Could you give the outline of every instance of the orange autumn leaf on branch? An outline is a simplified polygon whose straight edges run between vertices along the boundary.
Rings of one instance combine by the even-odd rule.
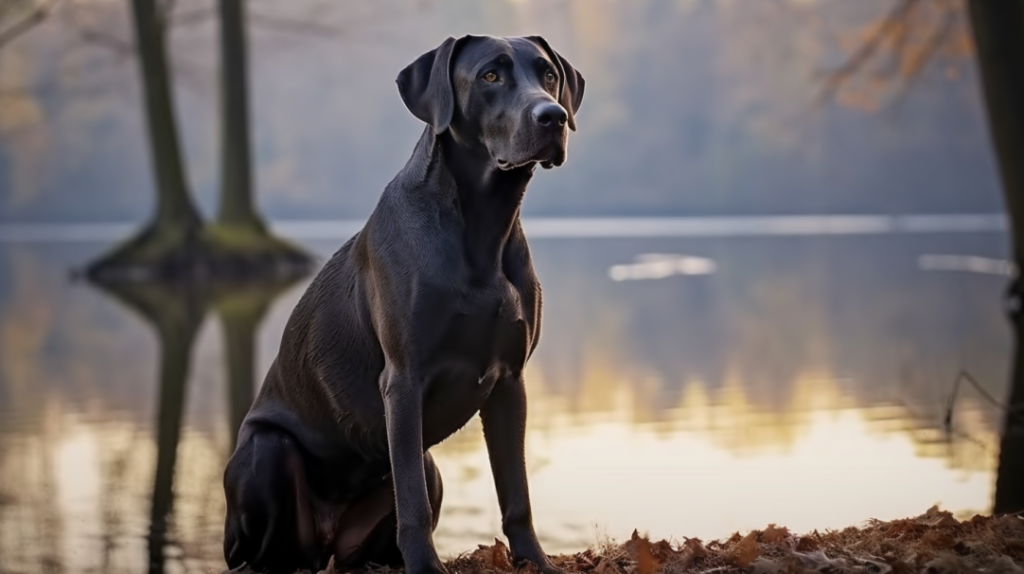
[[[897,0],[891,10],[884,17],[860,30],[851,38],[844,42],[848,55],[840,66],[825,75],[821,95],[823,101],[834,99],[843,104],[871,111],[877,109],[886,101],[907,91],[928,65],[934,63],[946,63],[945,76],[949,79],[960,77],[957,65],[968,60],[974,50],[969,24],[963,3],[959,0]]]

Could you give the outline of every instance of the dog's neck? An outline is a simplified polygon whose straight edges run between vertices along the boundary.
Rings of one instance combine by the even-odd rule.
[[[519,217],[520,207],[527,186],[533,175],[535,164],[502,171],[488,152],[477,147],[463,145],[448,131],[438,136],[444,163],[455,182],[464,229],[463,244],[464,256],[473,276],[486,276],[500,269],[504,247]]]
[[[468,146],[454,138],[449,130],[435,137],[428,126],[421,144],[430,140],[429,166],[422,175],[433,174],[451,180],[455,188],[454,202],[463,224],[463,255],[473,280],[484,280],[501,269],[504,248],[519,219],[520,205],[535,168],[535,163],[508,170],[500,170],[490,154],[476,146]]]

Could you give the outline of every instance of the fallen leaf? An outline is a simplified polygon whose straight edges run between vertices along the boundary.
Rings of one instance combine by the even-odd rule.
[[[761,541],[770,544],[778,544],[790,536],[789,528],[783,527],[778,527],[774,524],[769,524],[767,528],[761,533]]]
[[[593,570],[594,574],[624,574],[624,570],[619,565],[609,558],[601,557]]]
[[[709,552],[703,545],[699,539],[694,538],[685,540],[680,551],[676,553],[672,561],[673,566],[679,569],[685,569],[696,560],[701,559],[708,556]]]
[[[757,542],[757,531],[752,531],[738,541],[732,548],[729,558],[734,565],[741,567],[745,567],[749,565],[761,554]]]
[[[502,541],[496,538],[494,544],[490,546],[484,545],[479,545],[478,549],[471,554],[470,558],[482,565],[484,568],[506,572],[511,572],[513,569],[508,548]]]
[[[796,543],[796,550],[803,552],[812,552],[818,550],[820,546],[817,540],[811,536],[798,537]]]
[[[954,518],[950,512],[941,510],[936,506],[932,506],[926,513],[918,518],[918,521],[931,526],[948,526],[958,524],[958,521]]]
[[[933,530],[925,533],[922,538],[922,542],[933,548],[943,550],[953,548],[957,543],[957,541],[950,533],[937,530]]]
[[[651,548],[652,553],[659,563],[663,563],[670,559],[678,553],[667,540],[661,540],[656,542],[652,543]]]
[[[626,548],[630,555],[636,562],[636,568],[637,574],[654,574],[660,567],[659,562],[652,551],[652,545],[646,536],[641,537],[635,529],[630,541],[626,543]]]

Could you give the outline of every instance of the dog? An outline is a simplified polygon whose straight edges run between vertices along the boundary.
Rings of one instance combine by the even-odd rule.
[[[406,165],[386,187],[366,225],[331,257],[307,288],[288,320],[277,355],[243,424],[223,477],[227,507],[223,553],[230,569],[246,564],[253,570],[274,573],[323,568],[332,555],[338,568],[369,564],[404,566],[409,574],[445,573],[432,541],[443,495],[441,477],[428,450],[458,430],[480,412],[505,533],[516,565],[531,562],[546,574],[562,573],[542,550],[533,526],[524,451],[527,409],[523,370],[538,341],[541,323],[541,292],[519,217],[522,198],[537,166],[551,168],[565,163],[568,131],[574,131],[585,85],[583,77],[540,36],[514,37],[466,36],[448,39],[407,66],[397,77],[398,92],[410,113],[427,124]]]

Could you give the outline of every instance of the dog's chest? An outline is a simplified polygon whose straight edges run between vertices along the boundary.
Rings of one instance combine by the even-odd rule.
[[[519,294],[512,285],[504,281],[470,293],[462,299],[457,312],[446,331],[436,360],[425,407],[425,428],[428,442],[439,441],[459,429],[481,408],[496,383],[504,377],[513,376],[522,371],[530,344],[529,327],[525,318]]]
[[[488,371],[498,364],[514,369],[520,369],[525,362],[525,352],[529,345],[526,322],[519,291],[508,281],[501,276],[482,288],[471,291],[464,297],[459,315],[462,319],[455,328],[453,335],[463,343],[459,348],[464,358],[473,361],[479,361],[483,370]]]

